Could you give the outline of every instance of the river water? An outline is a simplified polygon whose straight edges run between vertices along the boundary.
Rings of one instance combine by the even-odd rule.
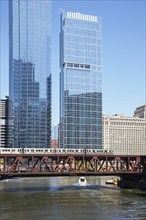
[[[12,179],[0,181],[0,219],[3,220],[123,220],[127,219],[138,220],[146,220],[146,193],[135,189],[126,190],[112,185],[106,185],[105,181],[111,177],[98,177],[94,176],[86,178],[89,184],[89,185],[85,187],[77,186],[78,178],[77,176],[73,177],[62,177],[28,178]]]

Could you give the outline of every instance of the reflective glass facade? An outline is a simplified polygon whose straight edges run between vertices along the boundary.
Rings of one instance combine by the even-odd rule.
[[[101,51],[101,21],[100,17],[86,15],[78,13],[67,12],[63,12],[61,18],[61,29],[60,40],[61,44],[60,59],[61,72],[60,79],[61,84],[60,89],[60,137],[60,147],[69,148],[82,148],[87,149],[102,148],[102,92],[101,88],[102,80]]]
[[[51,0],[13,0],[9,2],[9,74],[9,96],[14,102],[14,147],[50,147],[51,127],[51,66],[50,62],[51,58]]]

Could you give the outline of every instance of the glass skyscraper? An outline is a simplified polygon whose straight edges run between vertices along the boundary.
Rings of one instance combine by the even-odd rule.
[[[51,0],[11,0],[9,3],[9,95],[14,104],[14,147],[35,147],[37,148],[50,147],[51,129],[51,62],[50,64],[51,56]]]
[[[101,48],[101,18],[96,16],[87,15],[78,13],[67,12],[63,12],[61,16],[61,23],[60,46],[61,44],[60,59],[61,72],[60,79],[60,147],[69,148],[98,149],[102,148],[102,80]]]

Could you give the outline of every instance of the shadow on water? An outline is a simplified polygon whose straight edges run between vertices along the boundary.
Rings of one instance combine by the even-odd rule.
[[[137,196],[146,197],[146,192],[141,191],[141,192],[137,193],[133,193]]]
[[[1,188],[3,189],[0,188],[0,192],[41,192],[39,191],[44,192],[48,192],[46,191],[53,192],[69,190],[99,190],[104,188],[105,189],[110,189],[117,190],[120,188],[116,187],[109,187],[98,185],[94,185],[80,186],[76,184],[72,184],[74,185],[57,186],[56,187],[50,186],[41,186],[43,187],[39,186],[26,187],[16,188],[9,188],[5,189]]]
[[[97,190],[105,188],[106,189],[112,189],[116,190],[120,188],[110,187],[109,187],[98,185],[90,185],[82,186],[75,184],[73,185],[66,186],[56,187],[51,187],[51,191],[55,191],[68,190]]]

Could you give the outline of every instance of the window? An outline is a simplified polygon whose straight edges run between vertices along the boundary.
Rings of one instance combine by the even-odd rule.
[[[86,69],[90,69],[90,65],[85,65],[85,67]]]
[[[75,68],[79,68],[79,64],[74,64],[74,66]]]
[[[67,63],[67,67],[73,67],[73,63]]]

